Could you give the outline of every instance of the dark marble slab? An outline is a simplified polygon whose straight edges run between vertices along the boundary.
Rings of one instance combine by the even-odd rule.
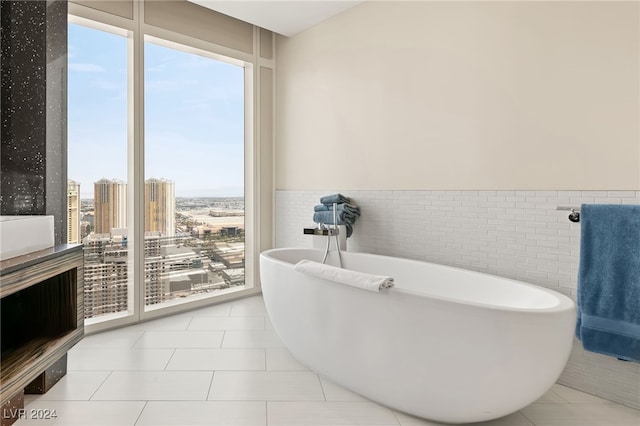
[[[64,0],[7,1],[3,0],[0,4],[1,37],[1,50],[0,73],[1,78],[0,157],[0,215],[53,215],[55,219],[55,243],[60,244],[66,242],[66,187],[67,183],[66,118],[67,4]]]

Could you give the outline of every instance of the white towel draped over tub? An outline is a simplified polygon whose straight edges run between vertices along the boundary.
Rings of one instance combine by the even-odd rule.
[[[340,268],[308,260],[301,260],[294,267],[295,271],[325,279],[331,281],[375,292],[379,292],[381,288],[390,288],[394,286],[393,278],[385,276],[374,275]]]

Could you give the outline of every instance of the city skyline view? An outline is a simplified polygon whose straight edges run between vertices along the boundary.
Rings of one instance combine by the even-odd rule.
[[[244,68],[214,59],[208,54],[149,38],[144,42],[144,130],[143,150],[135,150],[129,145],[139,123],[132,123],[133,110],[141,111],[140,106],[131,105],[133,72],[130,40],[126,36],[69,23],[68,90],[68,242],[84,244],[84,311],[87,319],[130,310],[130,293],[134,287],[144,290],[145,307],[163,306],[243,288],[245,284],[244,161]],[[137,195],[145,200],[140,213],[144,232],[144,261],[134,268],[131,263],[130,245],[132,228],[130,184],[134,151],[144,156],[144,186]],[[144,269],[144,283],[132,282],[133,268]]]
[[[245,285],[244,199],[240,197],[196,198],[175,198],[173,181],[150,178],[145,183],[144,235],[145,306],[169,304],[204,295],[211,295],[224,290],[241,288]],[[94,197],[85,201],[78,199],[78,184],[68,181],[69,243],[84,243],[84,304],[85,320],[128,310],[130,281],[126,183],[119,180],[102,179],[94,184]]]
[[[244,195],[244,71],[242,67],[147,42],[145,49],[145,178],[153,177],[175,181],[177,197],[219,197]],[[81,185],[81,199],[92,198],[92,185],[103,178],[127,181],[127,71],[127,38],[75,24],[69,24],[68,163],[68,177]]]

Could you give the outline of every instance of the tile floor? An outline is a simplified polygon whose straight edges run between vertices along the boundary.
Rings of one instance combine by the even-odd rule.
[[[17,421],[16,426],[53,424],[68,426],[120,425],[124,426],[201,425],[213,426],[260,425],[279,426],[326,425],[435,425],[439,424],[403,414],[364,399],[317,375],[298,363],[283,346],[268,321],[262,299],[258,296],[185,313],[113,331],[87,336],[69,352],[67,375],[44,396],[26,395],[26,419]],[[640,426],[640,412],[560,385],[555,385],[547,394],[533,404],[507,417],[476,425],[529,426]],[[55,410],[57,418],[49,420],[38,419],[30,414],[46,414],[45,410]]]

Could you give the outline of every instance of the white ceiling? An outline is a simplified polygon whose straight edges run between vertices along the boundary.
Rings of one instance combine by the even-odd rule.
[[[188,0],[192,2],[283,35],[290,37],[356,5],[365,0],[237,0]]]

